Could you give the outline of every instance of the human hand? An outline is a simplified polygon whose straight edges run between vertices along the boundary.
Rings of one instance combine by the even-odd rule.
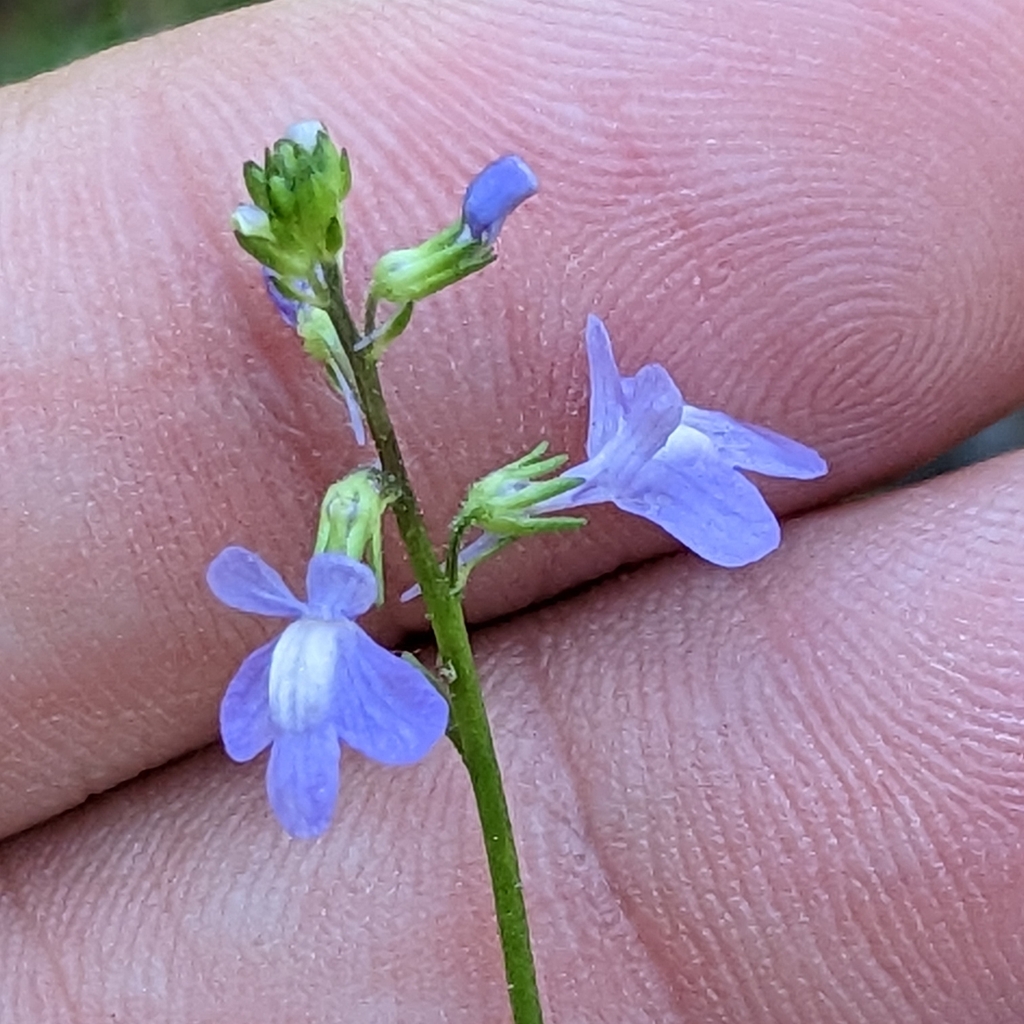
[[[342,416],[269,308],[225,221],[240,196],[239,163],[297,117],[320,116],[353,155],[350,268],[358,279],[381,250],[417,239],[451,215],[468,174],[499,151],[522,150],[541,176],[542,194],[516,215],[497,267],[427,303],[383,366],[420,488],[440,526],[468,481],[547,434],[554,448],[580,453],[584,431],[582,320],[591,309],[607,317],[624,371],[659,360],[693,400],[778,429],[824,451],[833,470],[821,484],[765,487],[780,512],[828,504],[925,459],[1022,400],[1019,180],[1024,141],[1015,113],[1024,75],[1024,24],[1003,6],[844,4],[687,7],[511,4],[273,5],[188,27],[4,92],[2,247],[4,488],[0,823],[8,835],[212,740],[221,688],[260,632],[217,606],[201,583],[206,562],[227,542],[242,540],[297,576],[314,526],[302,520],[326,485],[357,458]],[[781,551],[751,569],[728,573],[678,554],[481,633],[493,717],[519,837],[542,982],[553,1021],[1008,1021],[1020,1019],[1022,664],[1016,648],[1024,559],[1015,533],[1021,460],[1012,456],[913,490],[820,510],[788,526]],[[345,758],[339,821],[317,844],[288,841],[265,809],[261,766],[235,767],[214,747],[6,842],[0,853],[2,906],[0,1003],[13,1020],[331,1020],[498,1021],[506,1011],[482,858],[467,791],[450,748],[405,771]],[[652,526],[602,508],[583,533],[516,546],[478,574],[471,610],[480,622],[674,547]],[[386,607],[372,625],[390,643],[415,625],[415,608]]]

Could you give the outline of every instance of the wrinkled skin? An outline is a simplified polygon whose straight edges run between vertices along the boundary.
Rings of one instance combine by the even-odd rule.
[[[338,822],[321,842],[288,841],[265,807],[262,762],[236,767],[212,743],[220,692],[240,659],[275,628],[220,609],[201,582],[207,560],[228,542],[249,544],[296,583],[310,547],[315,501],[357,456],[344,418],[263,296],[259,272],[235,247],[226,218],[242,194],[239,165],[296,118],[321,117],[353,154],[350,277],[360,283],[379,250],[414,243],[454,215],[467,177],[498,152],[523,152],[542,187],[505,227],[500,264],[425,304],[384,368],[413,473],[439,529],[469,480],[545,438],[579,458],[587,420],[581,328],[589,310],[606,317],[624,373],[658,360],[693,401],[772,428],[819,448],[834,468],[823,481],[765,487],[786,525],[781,551],[733,573],[676,552],[657,528],[601,507],[584,533],[505,551],[477,578],[469,608],[476,622],[519,611],[477,638],[521,849],[550,1022],[1007,1024],[1024,1019],[1024,724],[1022,456],[1010,456],[910,490],[838,503],[930,457],[1023,400],[1024,10],[1010,1],[544,2],[342,4],[299,0],[247,10],[120,49],[4,92],[0,106],[0,410],[4,459],[0,532],[0,954],[4,1022],[496,1022],[508,1019],[481,852],[466,781],[452,749],[440,745],[421,766],[392,770],[346,755]],[[417,607],[389,605],[366,624],[388,644],[420,625]],[[531,612],[526,606],[643,559],[647,563]],[[394,557],[391,593],[409,579]]]

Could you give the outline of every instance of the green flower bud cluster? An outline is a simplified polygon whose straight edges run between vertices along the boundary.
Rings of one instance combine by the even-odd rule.
[[[231,220],[241,247],[279,277],[285,292],[292,291],[288,280],[303,282],[316,293],[322,281],[317,266],[336,259],[344,244],[344,227],[341,206],[351,187],[351,174],[347,153],[338,150],[321,124],[314,121],[297,124],[266,153],[263,166],[251,161],[244,164],[243,177],[252,203],[239,206]],[[288,296],[309,302],[311,295],[303,293]]]

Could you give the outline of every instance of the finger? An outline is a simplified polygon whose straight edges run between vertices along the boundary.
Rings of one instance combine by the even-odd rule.
[[[1015,456],[882,499],[815,514],[795,524],[780,556],[734,574],[675,557],[480,635],[491,711],[517,829],[542,983],[551,1020],[689,1022],[1012,1021],[1023,1013],[1019,850],[1024,836],[1024,693],[1019,635],[1024,556],[1018,524],[1024,456]],[[239,769],[214,751],[151,775],[5,845],[0,856],[6,887],[0,941],[2,962],[37,964],[35,974],[3,973],[0,995],[12,1021],[201,1018],[211,1000],[238,1020],[327,1019],[343,1004],[349,1021],[505,1020],[504,992],[469,786],[453,752],[444,747],[415,769],[391,770],[346,756],[339,821],[317,844],[289,841],[266,811],[261,764]]]
[[[211,738],[218,689],[256,637],[256,628],[214,609],[201,581],[204,564],[227,542],[246,542],[295,580],[308,550],[314,505],[325,487],[357,459],[341,415],[263,298],[256,269],[235,250],[225,216],[240,196],[239,164],[295,117],[321,116],[350,148],[356,168],[349,275],[358,283],[379,251],[420,238],[451,218],[467,176],[497,151],[520,149],[537,167],[544,191],[507,226],[500,265],[423,306],[413,333],[390,353],[384,370],[411,465],[435,528],[448,521],[462,488],[479,473],[549,437],[555,448],[581,455],[585,394],[580,334],[587,309],[606,314],[625,370],[657,358],[673,372],[689,397],[820,445],[834,469],[823,484],[769,490],[780,511],[850,490],[922,459],[1020,399],[1022,369],[1015,348],[1022,311],[1019,181],[1022,26],[995,4],[920,4],[897,20],[861,3],[775,4],[770,23],[752,17],[748,5],[548,5],[488,3],[339,8],[333,3],[261,7],[110,53],[4,93],[3,204],[0,229],[4,259],[2,615],[4,668],[0,832],[19,828]],[[506,611],[669,546],[658,529],[601,509],[586,533],[509,552],[477,589],[470,610],[477,619]],[[386,640],[418,620],[419,610],[388,611],[378,629]]]

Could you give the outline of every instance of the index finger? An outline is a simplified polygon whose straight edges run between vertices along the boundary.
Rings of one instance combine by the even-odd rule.
[[[586,393],[579,333],[587,310],[605,314],[626,371],[656,359],[671,371],[690,400],[757,421],[822,449],[834,470],[819,486],[773,487],[767,493],[783,512],[850,492],[924,459],[1020,400],[1024,370],[1016,348],[1024,303],[1018,187],[1024,142],[1015,112],[1024,80],[1020,22],[996,2],[962,6],[933,0],[893,17],[888,5],[775,3],[767,20],[744,4],[695,5],[423,4],[411,0],[379,9],[318,2],[264,6],[130,46],[4,93],[0,173],[2,206],[4,525],[0,535],[4,667],[0,832],[11,832],[212,738],[218,692],[259,629],[217,610],[201,585],[204,565],[226,542],[246,542],[295,580],[309,549],[316,500],[358,458],[339,411],[261,296],[257,270],[236,251],[225,217],[240,196],[239,165],[294,119],[318,115],[351,150],[358,180],[349,209],[353,282],[383,248],[412,243],[451,218],[468,175],[499,151],[522,150],[539,172],[543,192],[508,225],[498,266],[426,304],[384,367],[412,470],[435,528],[444,524],[471,479],[543,438],[578,456]],[[491,567],[470,601],[475,618],[500,614],[671,546],[657,529],[602,509],[582,535],[520,546]],[[388,608],[377,621],[378,635],[394,642],[419,613]]]

